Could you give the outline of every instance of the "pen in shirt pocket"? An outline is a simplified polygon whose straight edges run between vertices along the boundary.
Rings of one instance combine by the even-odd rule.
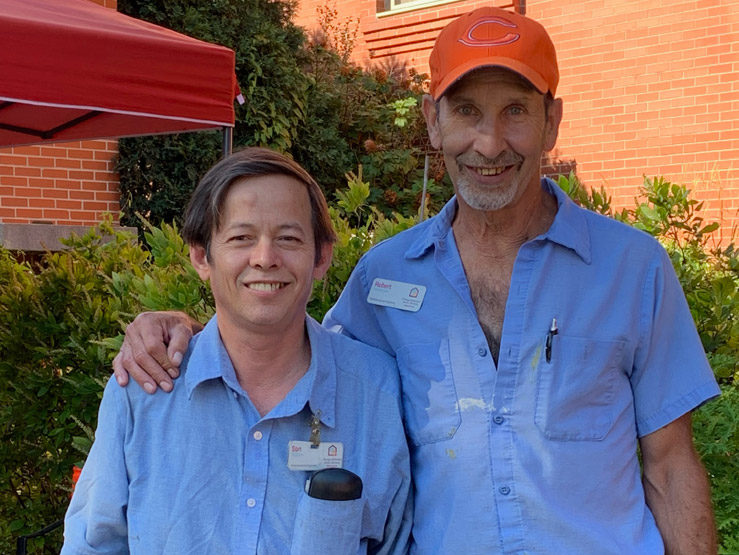
[[[551,363],[553,341],[555,334],[556,336],[559,332],[556,318],[553,318],[549,329],[547,333],[545,345],[545,357],[547,363]]]

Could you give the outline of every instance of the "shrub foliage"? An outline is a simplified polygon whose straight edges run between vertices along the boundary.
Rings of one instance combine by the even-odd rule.
[[[72,465],[82,463],[90,443],[103,386],[110,373],[110,361],[120,345],[125,324],[142,310],[181,309],[204,322],[215,310],[209,288],[200,281],[190,264],[186,249],[174,225],[148,226],[145,245],[125,233],[114,233],[109,221],[86,235],[68,240],[68,251],[46,255],[36,266],[17,261],[8,251],[0,250],[0,381],[0,431],[4,448],[0,453],[0,552],[11,551],[11,537],[34,531],[62,516],[68,501]],[[686,188],[658,179],[645,179],[645,201],[615,216],[656,235],[665,244],[676,267],[706,349],[724,391],[723,396],[696,411],[694,422],[696,444],[709,472],[723,552],[734,553],[739,545],[739,505],[736,494],[739,484],[739,425],[737,296],[739,267],[733,247],[707,249],[706,245],[712,225],[704,225],[697,213],[701,205],[690,199]],[[361,172],[347,174],[348,187],[336,192],[330,215],[339,235],[333,263],[325,279],[316,285],[308,311],[319,320],[338,296],[358,258],[373,244],[415,224],[417,216],[394,213],[388,216],[370,204],[371,188]],[[573,176],[559,179],[560,185],[582,204],[610,213],[610,201],[604,192],[587,192]]]

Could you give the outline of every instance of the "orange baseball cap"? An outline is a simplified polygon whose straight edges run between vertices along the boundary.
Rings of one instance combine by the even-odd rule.
[[[547,32],[541,24],[525,16],[494,7],[483,7],[461,16],[450,23],[441,31],[434,45],[430,58],[431,83],[430,91],[435,100],[439,99],[451,85],[471,71],[484,67],[503,67],[518,73],[532,83],[537,90],[543,94],[550,92],[555,95],[559,77],[555,48]]]

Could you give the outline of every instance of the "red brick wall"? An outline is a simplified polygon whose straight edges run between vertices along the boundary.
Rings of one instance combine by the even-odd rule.
[[[359,22],[355,45],[352,57],[353,61],[363,66],[392,64],[400,61],[422,73],[428,73],[428,56],[438,32],[452,19],[472,9],[490,4],[490,2],[475,0],[449,3],[426,8],[394,13],[382,12],[378,14],[374,2],[366,0],[300,0],[294,21],[308,30],[309,34],[319,28],[318,19],[318,9],[324,6],[333,7],[338,13],[335,23],[339,25],[348,24],[353,30],[355,21]],[[514,2],[510,0],[501,0],[492,4],[509,9],[513,9]]]
[[[694,197],[705,202],[703,216],[709,221],[719,220],[724,223],[718,238],[726,242],[739,224],[739,0],[657,0],[649,3],[626,0],[527,0],[526,14],[542,22],[548,29],[558,50],[561,78],[558,95],[564,99],[565,115],[556,150],[552,154],[555,162],[575,163],[578,176],[589,186],[605,186],[617,206],[632,207],[643,176],[660,175],[693,189]],[[316,7],[323,5],[336,6],[340,19],[360,16],[360,30],[353,59],[360,63],[387,63],[395,57],[425,73],[433,37],[451,16],[490,3],[468,0],[378,18],[373,0],[301,0],[296,22],[311,30],[316,27]]]
[[[118,177],[113,171],[113,159],[117,152],[117,142],[109,140],[97,141],[82,141],[0,149],[0,223],[46,223],[76,225],[93,225],[100,221],[104,212],[112,212],[117,221],[119,209]],[[92,0],[101,5],[114,9],[117,5],[117,0]]]
[[[577,173],[588,185],[605,186],[618,205],[632,206],[643,176],[659,175],[692,188],[695,198],[705,201],[704,216],[709,221],[724,221],[719,239],[729,239],[739,220],[739,0],[702,1],[664,0],[653,2],[620,2],[613,0],[586,0],[576,3],[559,0],[530,2],[528,9],[531,16],[542,21],[550,31],[559,53],[562,83],[559,93],[565,104],[565,116],[556,153],[564,160],[577,160]]]
[[[111,212],[117,217],[119,209],[118,177],[113,171],[113,158],[117,152],[117,141],[104,141],[100,140],[28,146],[0,150],[0,221],[7,223],[49,223],[71,225],[94,225],[101,220],[104,212]]]

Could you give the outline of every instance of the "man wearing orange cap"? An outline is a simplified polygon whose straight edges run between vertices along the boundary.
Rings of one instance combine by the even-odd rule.
[[[716,543],[707,477],[692,445],[690,411],[719,393],[670,260],[657,241],[634,229],[576,206],[552,181],[540,178],[540,156],[555,146],[563,103],[555,97],[559,74],[553,43],[542,26],[529,18],[494,8],[481,8],[456,19],[440,33],[431,56],[431,92],[422,104],[432,145],[442,151],[456,195],[438,215],[373,248],[360,260],[336,306],[327,315],[323,324],[396,355],[400,371],[406,432],[410,443],[415,490],[414,546],[418,553],[555,553],[560,554],[713,553]],[[173,357],[190,333],[180,316],[146,316],[135,321],[115,365],[120,383],[128,381],[123,365],[141,382],[156,387],[143,368],[168,389],[172,380],[140,346],[152,343],[136,337],[172,337],[168,351]],[[148,348],[166,368],[173,368],[161,342]],[[636,453],[641,450],[643,473]]]

